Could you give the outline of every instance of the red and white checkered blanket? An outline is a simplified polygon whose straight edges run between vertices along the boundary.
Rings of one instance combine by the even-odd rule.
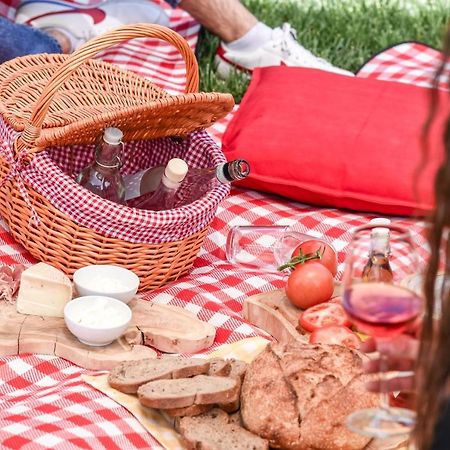
[[[21,355],[0,358],[0,448],[39,450],[44,448],[65,449],[80,448],[107,449],[163,448],[126,409],[85,383],[80,376],[87,371],[56,357],[40,355]],[[146,295],[146,300],[180,306],[193,312],[217,328],[217,338],[214,347],[264,333],[244,321],[241,316],[242,302],[247,296],[281,287],[283,283],[281,276],[240,270],[226,262],[224,246],[228,231],[232,225],[294,225],[299,231],[330,239],[339,253],[339,262],[342,270],[343,250],[349,241],[351,229],[368,221],[374,216],[304,205],[257,192],[234,189],[229,197],[222,202],[193,269],[189,275],[163,288]],[[103,59],[148,77],[161,86],[173,92],[181,91],[184,85],[184,66],[180,56],[168,45],[158,42],[143,42],[136,41],[104,52]],[[386,50],[376,56],[359,71],[357,76],[369,77],[428,86],[440,57],[439,52],[418,43],[404,43]],[[0,261],[9,264],[35,262],[26,250],[13,241],[4,222],[0,222]],[[174,28],[195,47],[199,27],[195,22],[180,10],[168,10]],[[425,244],[423,223],[409,218],[392,218],[397,222],[409,228],[420,246]],[[219,141],[231,115],[208,131]]]

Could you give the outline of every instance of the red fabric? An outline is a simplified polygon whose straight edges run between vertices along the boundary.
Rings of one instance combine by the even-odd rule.
[[[409,215],[431,210],[434,202],[432,181],[443,152],[441,141],[443,125],[448,113],[448,93],[442,92],[442,104],[430,134],[427,165],[423,163],[420,136],[422,127],[428,115],[430,89],[366,78],[354,78],[313,69],[282,67],[271,67],[255,70],[249,89],[223,137],[223,149],[228,160],[239,157],[249,160],[252,170],[250,176],[242,182],[243,186],[274,193],[306,203],[390,214]],[[418,167],[422,168],[419,180],[413,177]]]

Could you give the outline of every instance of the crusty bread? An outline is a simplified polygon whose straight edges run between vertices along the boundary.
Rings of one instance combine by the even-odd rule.
[[[247,370],[241,391],[241,416],[243,423],[247,429],[267,439],[272,447],[293,450],[319,449],[324,450],[359,450],[365,447],[370,439],[350,432],[345,424],[347,414],[365,407],[372,407],[378,405],[378,396],[367,392],[364,387],[365,376],[362,372],[362,361],[358,353],[344,347],[319,345],[297,342],[290,344],[271,343],[252,363]]]
[[[148,407],[160,409],[167,409],[182,408],[194,405],[225,403],[232,402],[239,394],[239,385],[235,378],[201,375],[190,378],[185,378],[173,380],[167,379],[163,379],[147,383],[139,387],[137,392],[141,404]]]
[[[220,409],[215,408],[209,412],[195,417],[183,417],[178,421],[177,428],[182,436],[187,450],[268,450],[268,445],[267,441],[253,434],[230,420],[229,416]]]
[[[208,373],[210,366],[209,361],[203,359],[195,358],[168,357],[157,359],[147,359],[136,361],[128,361],[121,363],[113,368],[109,373],[108,380],[110,386],[124,393],[136,393],[140,386],[151,381],[163,379],[170,379],[190,377],[202,374]]]
[[[227,360],[222,359],[218,358],[213,358],[209,360],[208,360],[210,364],[210,369],[209,367],[208,375],[215,376],[227,376],[230,374],[231,366],[230,362]]]

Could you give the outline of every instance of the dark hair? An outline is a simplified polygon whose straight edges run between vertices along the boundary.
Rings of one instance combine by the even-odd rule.
[[[425,278],[424,291],[426,300],[417,370],[417,422],[415,432],[415,442],[418,449],[423,450],[428,450],[431,446],[438,416],[445,408],[444,404],[449,400],[446,390],[450,377],[450,289],[447,281],[439,293],[435,291],[436,279],[438,272],[443,269],[445,281],[450,279],[450,240],[448,236],[450,225],[450,115],[446,123],[443,137],[444,151],[444,159],[436,175],[434,188],[436,205],[433,215],[432,213],[428,239],[431,253]],[[450,26],[444,40],[444,58],[434,79],[434,84],[431,95],[431,104],[429,118],[423,130],[426,137],[438,107],[438,84],[441,76],[444,72],[446,63],[450,63]]]

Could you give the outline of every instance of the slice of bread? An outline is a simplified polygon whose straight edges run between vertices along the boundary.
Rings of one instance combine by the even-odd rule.
[[[208,373],[210,366],[209,360],[197,358],[168,357],[157,359],[147,359],[136,361],[128,361],[121,363],[113,368],[109,373],[108,380],[110,386],[124,393],[136,393],[140,386],[151,381],[165,379],[174,379],[190,377],[202,374]]]
[[[209,404],[199,405],[195,404],[190,406],[181,408],[174,408],[161,410],[166,414],[171,417],[176,418],[174,417],[194,416],[202,414],[212,409],[215,405]]]
[[[209,360],[210,364],[210,368],[208,374],[208,375],[217,376],[228,376],[230,373],[231,369],[231,365],[229,361],[223,359],[217,358],[213,358]]]
[[[245,361],[237,360],[233,359],[229,361],[231,368],[229,374],[230,377],[234,377],[238,382],[239,386],[239,390],[240,392],[240,387],[244,379],[245,375],[248,365]],[[217,405],[222,409],[228,413],[233,413],[239,410],[240,406],[240,394],[232,402],[224,403]]]
[[[235,378],[201,375],[190,378],[186,378],[174,380],[164,379],[149,382],[139,387],[137,392],[140,401],[143,405],[151,408],[164,409],[182,408],[194,405],[199,405],[221,403],[228,403],[234,401],[239,394],[240,387]]]
[[[207,450],[268,450],[268,442],[246,430],[244,428],[230,420],[229,416],[220,409],[215,408],[209,412],[193,417],[184,417],[180,419],[177,424],[177,428],[182,437],[187,449],[192,450],[202,449]]]

